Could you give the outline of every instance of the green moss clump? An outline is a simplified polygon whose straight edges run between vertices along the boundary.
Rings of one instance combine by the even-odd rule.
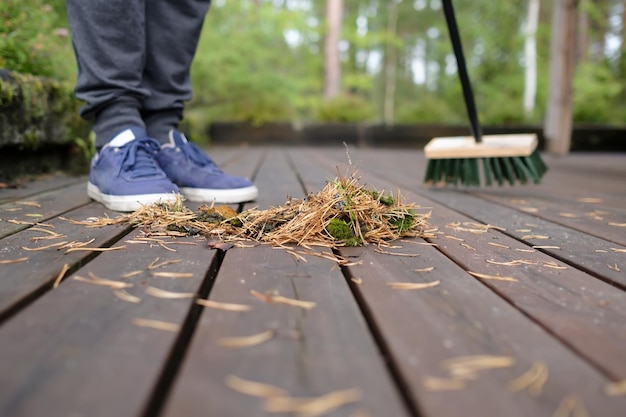
[[[337,218],[332,218],[326,226],[326,231],[337,240],[343,241],[346,246],[359,246],[361,242],[359,240],[356,236],[354,231],[351,225],[345,221]]]
[[[405,232],[411,229],[415,221],[415,212],[411,211],[404,216],[394,217],[389,220],[389,224],[393,226],[398,232]]]

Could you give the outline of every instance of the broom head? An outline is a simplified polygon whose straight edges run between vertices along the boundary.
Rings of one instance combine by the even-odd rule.
[[[506,182],[513,185],[517,182],[524,184],[530,182],[539,183],[547,168],[540,156],[537,148],[538,142],[536,134],[508,134],[482,136],[482,142],[476,143],[473,136],[465,137],[445,137],[432,139],[424,149],[428,162],[425,180],[425,184],[442,185],[463,185],[478,186],[482,184],[490,186],[495,182],[502,186]]]

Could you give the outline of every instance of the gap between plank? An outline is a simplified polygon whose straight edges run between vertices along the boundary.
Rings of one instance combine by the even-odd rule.
[[[177,376],[184,361],[194,333],[203,311],[204,307],[198,304],[194,300],[183,323],[183,325],[167,358],[164,366],[151,393],[146,407],[141,417],[155,417],[161,415]],[[221,250],[217,249],[206,275],[201,285],[197,296],[206,300],[215,282],[225,256],[226,252]]]
[[[416,417],[422,416],[414,399],[411,395],[409,387],[402,377],[398,366],[395,361],[385,340],[373,317],[372,312],[358,289],[358,284],[352,281],[353,277],[348,266],[340,266],[341,271],[348,286],[362,315],[378,349],[390,374],[392,380],[395,384],[401,398],[409,415]],[[332,249],[335,255],[341,255],[340,249]]]
[[[38,299],[53,289],[54,284],[54,280],[51,280],[28,294],[3,311],[0,311],[0,325],[26,308]],[[82,258],[73,263],[69,268],[61,282],[67,279],[72,274],[76,272],[94,259],[103,253],[95,251],[93,252],[89,252]],[[101,248],[108,248],[121,240],[133,230],[133,227],[129,227],[124,229],[116,236],[100,245]]]

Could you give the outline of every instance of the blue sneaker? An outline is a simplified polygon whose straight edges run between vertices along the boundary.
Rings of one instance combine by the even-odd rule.
[[[172,130],[169,135],[169,143],[162,144],[160,152],[156,155],[156,159],[171,181],[178,185],[186,199],[192,201],[209,203],[213,202],[226,204],[231,203],[239,203],[254,200],[258,194],[257,188],[252,182],[245,178],[225,174],[203,151],[194,144],[188,141],[180,131]]]
[[[138,128],[129,128],[118,134],[93,157],[91,163],[88,186],[88,196],[112,210],[126,212],[136,210],[146,205],[161,201],[176,201],[176,195],[179,191],[178,187],[169,180],[156,161],[155,156],[159,149],[159,145],[157,141],[146,136],[145,130]]]

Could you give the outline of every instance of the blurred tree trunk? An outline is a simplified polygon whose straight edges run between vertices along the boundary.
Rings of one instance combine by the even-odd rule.
[[[527,117],[531,117],[534,111],[537,87],[537,59],[536,36],[539,18],[540,0],[529,0],[527,21],[526,28],[525,53],[526,60],[525,79],[524,102],[524,109]]]
[[[620,50],[622,57],[623,60],[626,53],[626,0],[622,0],[622,13],[621,20],[622,24],[621,37],[621,43]]]
[[[327,28],[324,46],[324,99],[329,100],[339,95],[341,86],[341,68],[338,45],[341,34],[343,7],[343,0],[327,0],[326,5],[326,18]]]
[[[577,63],[588,61],[590,41],[589,37],[590,33],[590,27],[589,16],[587,12],[584,8],[580,8],[578,12],[577,38],[576,41],[576,55],[575,59]]]
[[[563,155],[567,154],[570,148],[572,127],[572,84],[575,62],[575,29],[577,17],[578,0],[554,0],[552,23],[552,32],[550,62],[550,78],[549,83],[550,87],[546,117],[544,127],[544,134],[547,140],[548,150],[552,153]]]
[[[383,120],[385,125],[392,125],[394,121],[394,103],[396,86],[397,54],[397,47],[395,41],[397,29],[398,11],[398,5],[396,0],[392,0],[389,4],[389,13],[387,29],[387,39],[385,55],[385,88],[384,105]]]

